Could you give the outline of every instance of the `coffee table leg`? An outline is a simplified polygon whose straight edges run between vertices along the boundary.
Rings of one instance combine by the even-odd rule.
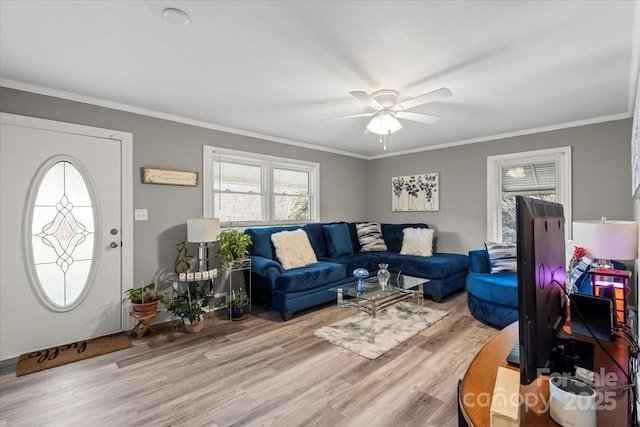
[[[423,311],[424,299],[423,284],[420,284],[418,287],[418,297],[420,308],[420,312],[422,315]]]
[[[370,343],[375,344],[376,332],[376,326],[377,320],[375,316],[371,316],[373,317],[370,317],[371,323],[370,335],[369,340]]]

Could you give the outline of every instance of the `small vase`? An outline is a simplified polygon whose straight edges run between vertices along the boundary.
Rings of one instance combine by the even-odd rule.
[[[387,288],[390,276],[390,274],[387,268],[388,268],[388,264],[383,263],[379,263],[381,264],[378,264],[379,269],[377,275],[377,276],[381,289],[385,290]]]

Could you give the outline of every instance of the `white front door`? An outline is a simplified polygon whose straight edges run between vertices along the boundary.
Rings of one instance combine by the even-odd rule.
[[[103,335],[122,330],[122,193],[122,140],[5,123],[0,124],[0,250],[0,360],[18,356],[22,353]]]

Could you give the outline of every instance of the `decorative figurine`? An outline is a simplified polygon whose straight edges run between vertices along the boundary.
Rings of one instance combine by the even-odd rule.
[[[175,273],[179,275],[182,273],[185,273],[189,271],[191,267],[190,261],[194,258],[190,255],[186,247],[186,242],[182,242],[177,244],[177,250],[178,254],[175,263]]]

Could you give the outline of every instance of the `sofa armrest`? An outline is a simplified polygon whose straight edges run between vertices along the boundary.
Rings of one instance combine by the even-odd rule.
[[[491,272],[488,255],[486,249],[470,250],[469,253],[469,261],[470,271],[476,273],[489,273]]]
[[[280,274],[284,272],[282,265],[276,261],[266,258],[252,255],[248,257],[251,259],[251,268],[252,272],[261,276],[266,277],[270,275],[268,270],[273,269],[277,270],[277,273]]]

